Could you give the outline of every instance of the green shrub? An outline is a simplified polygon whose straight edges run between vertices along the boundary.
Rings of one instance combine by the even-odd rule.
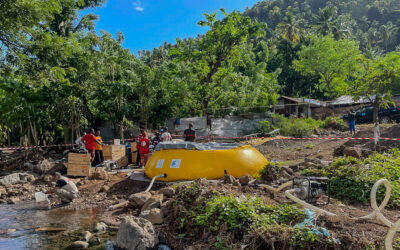
[[[322,175],[331,178],[331,192],[334,197],[352,202],[370,203],[370,192],[374,183],[380,179],[385,178],[391,182],[392,188],[392,193],[387,207],[400,207],[400,149],[393,149],[384,154],[376,153],[363,160],[357,159],[353,157],[343,157],[335,159],[333,163],[328,167],[322,170]],[[378,203],[383,200],[385,193],[385,188],[383,185],[378,189],[377,196]]]
[[[317,130],[323,128],[330,128],[335,129],[341,131],[346,131],[347,127],[343,120],[338,117],[329,117],[324,120],[317,120],[310,118],[285,118],[284,116],[277,114],[272,114],[272,120],[273,120],[272,124],[266,120],[260,122],[259,132],[264,135],[270,132],[275,129],[280,129],[280,135],[300,137],[309,136],[313,134]]]
[[[263,120],[265,121],[261,121],[260,124],[259,133],[263,135],[265,135],[274,130],[274,128],[271,123],[267,120]]]
[[[329,116],[331,117],[327,117],[323,122],[322,127],[326,129],[329,128],[330,128],[341,131],[345,131],[348,129],[346,123],[339,117],[333,116]]]
[[[253,228],[257,228],[272,224],[289,224],[300,220],[303,216],[304,212],[298,208],[287,204],[275,205],[276,206],[265,205],[263,201],[259,198],[245,197],[247,198],[237,198],[231,195],[227,196],[218,195],[210,199],[202,210],[194,219],[196,225],[208,227],[213,230],[217,231],[222,224],[227,225],[230,230],[234,231],[238,229]]]

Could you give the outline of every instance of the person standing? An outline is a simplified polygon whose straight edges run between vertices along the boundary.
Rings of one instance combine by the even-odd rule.
[[[142,134],[145,132],[143,131],[145,130],[141,129],[139,134],[136,140],[136,163],[139,167],[141,162],[140,151],[140,141],[142,138]]]
[[[86,132],[83,132],[83,136],[80,137],[75,140],[75,144],[78,145],[79,149],[85,151],[86,151],[85,146],[86,145],[82,142],[82,138],[86,135]]]
[[[194,141],[196,136],[195,134],[195,130],[191,129],[193,128],[193,124],[191,123],[189,123],[189,128],[184,131],[185,142],[186,141],[194,142],[192,141]]]
[[[164,142],[168,141],[172,141],[172,137],[170,133],[169,134],[168,129],[169,128],[165,127],[161,136],[162,141]]]
[[[87,134],[81,139],[83,143],[84,143],[87,150],[90,153],[91,157],[91,162],[95,161],[94,160],[95,154],[95,145],[96,143],[102,145],[102,143],[98,141],[94,135],[94,131],[93,129],[89,129]]]
[[[150,152],[150,141],[147,137],[147,133],[145,132],[142,133],[142,138],[139,140],[140,148],[139,150],[141,162],[141,167],[144,167],[146,164],[148,159],[148,155]]]
[[[350,111],[350,113],[348,115],[348,124],[351,136],[353,136],[355,133],[355,113],[354,111]]]
[[[155,132],[155,136],[152,140],[153,145],[154,145],[155,148],[159,142],[160,143],[162,140],[160,136],[160,133],[159,132]]]
[[[102,137],[100,135],[100,130],[97,130],[95,136],[96,140],[101,143],[100,144],[96,143],[95,146],[95,158],[93,162],[92,161],[92,166],[96,166],[104,162],[103,152],[102,143],[103,145]]]
[[[60,198],[62,203],[67,204],[73,201],[74,197],[75,199],[79,193],[79,191],[74,182],[68,178],[63,176],[58,172],[55,172],[53,176],[54,180],[56,183],[56,187],[46,192],[47,193],[54,193]]]

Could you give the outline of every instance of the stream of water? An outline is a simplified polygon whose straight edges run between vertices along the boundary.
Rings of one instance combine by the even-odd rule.
[[[36,202],[26,202],[13,205],[0,205],[0,233],[0,249],[42,249],[49,248],[48,243],[49,238],[83,228],[89,228],[98,222],[98,209],[78,210],[80,211],[62,209],[62,208],[48,210],[36,208]]]

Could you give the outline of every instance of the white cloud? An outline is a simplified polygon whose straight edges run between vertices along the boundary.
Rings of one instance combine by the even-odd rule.
[[[135,7],[136,11],[139,11],[140,12],[144,10],[144,8],[139,6],[137,6]]]
[[[135,1],[131,4],[133,4],[134,7],[135,5],[135,10],[141,12],[144,10],[144,6],[143,8],[142,5],[140,1]]]

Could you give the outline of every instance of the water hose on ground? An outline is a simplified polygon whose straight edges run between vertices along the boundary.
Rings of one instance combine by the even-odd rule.
[[[276,188],[273,187],[268,185],[263,184],[259,184],[259,186],[265,187],[267,189],[273,192],[279,192],[285,188],[290,186],[293,185],[293,181],[289,181]]]
[[[370,199],[372,210],[374,211],[370,214],[356,219],[372,219],[376,218],[390,228],[385,239],[385,250],[393,250],[393,239],[396,232],[400,231],[400,219],[394,223],[390,222],[382,213],[381,210],[385,208],[385,207],[389,201],[391,194],[391,190],[392,190],[390,182],[386,179],[379,179],[373,186],[370,195]],[[376,199],[376,194],[378,189],[383,183],[386,187],[386,191],[384,199],[379,207],[378,207]]]
[[[164,178],[168,175],[166,174],[160,174],[162,175],[154,176],[152,179],[148,187],[144,192],[149,192],[152,187],[154,183],[157,178]],[[122,207],[123,207],[129,204],[129,201],[125,201],[118,204],[114,205],[113,205],[108,208],[109,211]]]
[[[320,214],[324,214],[328,216],[337,216],[336,214],[332,213],[317,207],[310,204],[298,198],[291,193],[295,192],[295,189],[291,189],[286,191],[285,192],[286,197],[299,204],[302,205],[302,206],[310,209],[316,211],[316,213]]]
[[[154,183],[157,178],[163,178],[167,177],[167,176],[166,172],[165,174],[158,175],[153,177],[151,181],[151,182],[148,187],[145,191],[145,192],[149,192],[151,189]]]
[[[376,218],[390,228],[385,239],[385,250],[393,250],[393,239],[396,233],[400,231],[400,219],[394,223],[390,222],[382,213],[381,210],[385,208],[388,203],[390,199],[391,193],[392,188],[390,182],[386,179],[379,179],[373,186],[371,190],[370,197],[371,206],[374,211],[368,215],[354,219],[372,219]],[[317,213],[324,214],[328,216],[337,216],[337,215],[317,207],[310,204],[300,199],[293,195],[293,192],[295,192],[295,189],[290,189],[285,192],[286,197],[303,206],[312,210],[316,211]],[[383,183],[386,187],[386,191],[384,199],[378,208],[376,198],[376,194],[378,189]],[[272,187],[267,185],[260,185],[274,192],[278,192],[288,186],[292,185],[292,181],[289,181],[277,188]]]

